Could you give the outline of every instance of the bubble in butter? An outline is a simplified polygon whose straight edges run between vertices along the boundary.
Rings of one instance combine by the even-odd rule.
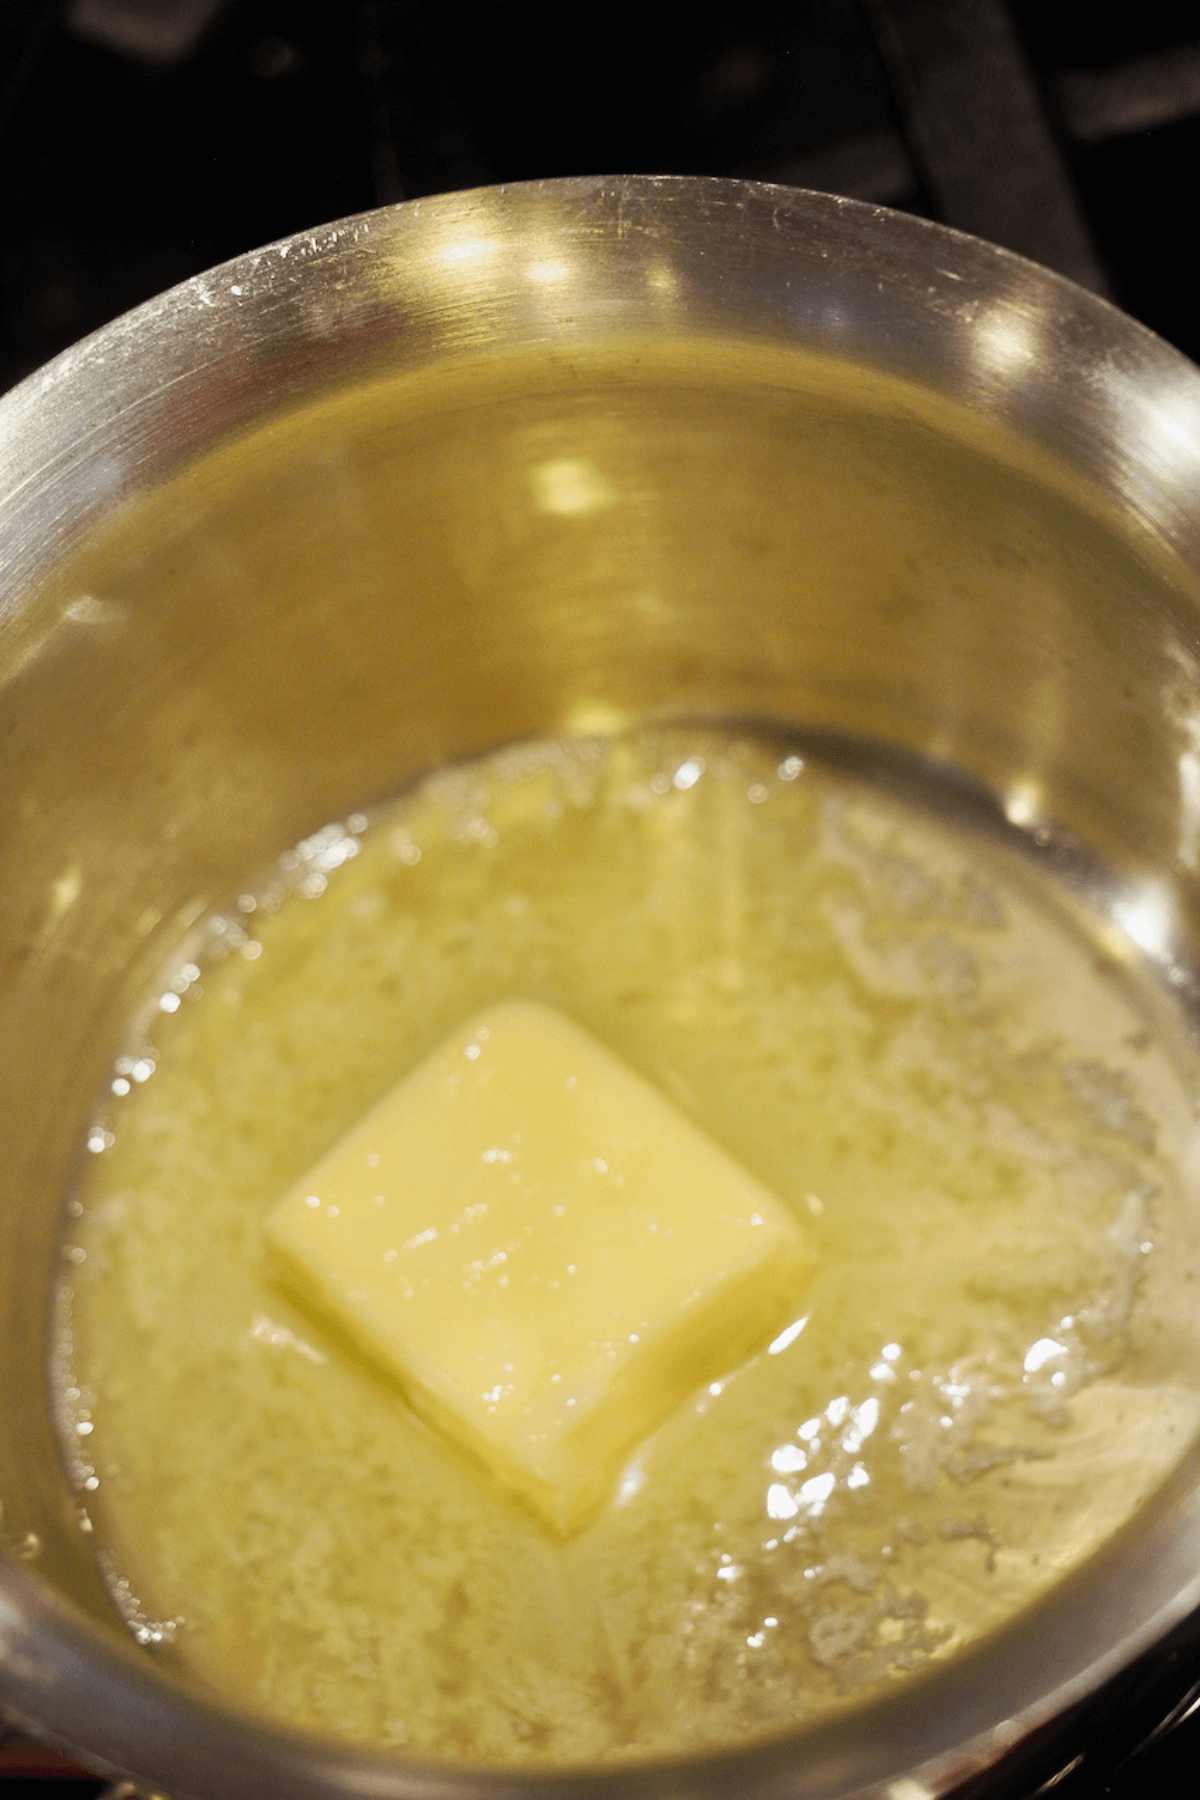
[[[514,999],[483,1012],[439,1046],[301,1181],[271,1218],[269,1238],[288,1281],[398,1378],[416,1411],[471,1450],[557,1530],[571,1533],[610,1495],[622,1457],[694,1388],[732,1370],[787,1323],[808,1260],[804,1237],[791,1212],[662,1095],[562,1015],[544,1005]]]
[[[1132,1517],[1200,1427],[1200,1255],[1194,1052],[1139,983],[1129,945],[993,840],[762,737],[682,725],[612,740],[531,742],[438,774],[375,815],[323,826],[206,920],[150,989],[90,1125],[86,1173],[67,1210],[57,1379],[66,1461],[112,1594],[134,1633],[230,1703],[289,1725],[448,1762],[541,1769],[696,1753],[814,1724],[953,1655],[1037,1600]],[[514,995],[560,1021],[537,1052],[562,1076],[559,1033],[578,1032],[689,1127],[661,1159],[680,1178],[688,1141],[710,1171],[716,1146],[784,1209],[815,1252],[792,1308],[760,1294],[761,1337],[696,1352],[713,1372],[626,1449],[599,1445],[600,1497],[574,1532],[554,1529],[503,1479],[488,1444],[431,1428],[408,1402],[438,1379],[403,1356],[398,1378],[320,1290],[302,1304],[267,1247],[271,1218],[290,1192],[323,1229],[340,1199],[315,1170],[375,1116],[399,1121],[408,1082],[457,1059],[474,1106],[505,1016],[515,1031]],[[404,1226],[374,1241],[413,1288],[437,1264],[502,1341],[476,1382],[476,1429],[504,1419],[505,1309],[517,1277],[566,1265],[579,1340],[603,1344],[677,1318],[648,1246],[623,1252],[609,1296],[583,1256],[534,1242],[499,1199],[549,1169],[525,1124],[497,1115],[462,1134],[473,1174],[456,1206],[430,1211],[383,1176],[357,1194]],[[580,1146],[587,1207],[609,1207],[636,1176],[609,1116]],[[438,1358],[466,1385],[487,1333],[458,1342],[448,1294]],[[625,1366],[660,1401],[672,1381],[656,1351]],[[433,1092],[409,1114],[414,1137],[437,1122]],[[659,1225],[682,1218],[682,1187],[660,1201]],[[705,1267],[707,1226],[688,1251]]]

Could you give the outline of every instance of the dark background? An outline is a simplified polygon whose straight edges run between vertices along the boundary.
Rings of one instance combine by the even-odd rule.
[[[1112,8],[1031,0],[833,0],[669,6],[610,0],[601,8],[452,0],[0,0],[0,391],[103,322],[212,264],[290,232],[369,207],[453,188],[566,174],[671,173],[742,176],[826,189],[928,215],[1007,245],[1101,291],[1192,356],[1200,358],[1194,265],[1200,159],[1200,6],[1146,1]],[[1000,1775],[1003,1800],[1040,1793],[1064,1800],[1200,1799],[1200,1635],[1195,1619],[1084,1714],[1063,1745],[1043,1747],[1039,1768]],[[87,1796],[102,1790],[0,1729],[0,1778],[5,1796]]]
[[[820,187],[925,213],[1002,242],[1095,286],[1190,354],[1200,355],[1191,263],[1200,144],[1200,7],[1149,0],[1113,8],[1032,0],[800,0],[670,6],[610,0],[601,8],[557,8],[492,0],[0,0],[0,389],[116,314],[235,253],[313,224],[391,201],[464,186],[553,175],[639,172],[738,175]]]

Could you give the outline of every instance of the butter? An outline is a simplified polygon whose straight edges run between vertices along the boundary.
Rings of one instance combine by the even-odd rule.
[[[660,1093],[574,1024],[541,1004],[512,1000],[486,1010],[459,1029],[389,1093],[282,1201],[269,1221],[268,1238],[285,1280],[397,1380],[415,1411],[473,1454],[563,1535],[576,1531],[610,1494],[622,1464],[637,1443],[697,1387],[743,1362],[785,1323],[811,1256],[792,1213]]]

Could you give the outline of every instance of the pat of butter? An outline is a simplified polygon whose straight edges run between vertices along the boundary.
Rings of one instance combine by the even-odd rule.
[[[458,1030],[388,1094],[279,1205],[269,1223],[269,1239],[287,1281],[397,1378],[415,1410],[474,1454],[563,1534],[576,1530],[609,1494],[623,1459],[689,1392],[741,1363],[785,1322],[810,1257],[798,1223],[783,1204],[651,1086],[572,1022],[541,1005],[515,999],[491,1008]]]

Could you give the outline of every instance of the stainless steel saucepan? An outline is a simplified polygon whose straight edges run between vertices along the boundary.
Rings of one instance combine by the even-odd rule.
[[[1106,304],[1012,255],[915,219],[821,195],[704,179],[595,179],[474,192],[414,203],[302,234],[193,280],[90,337],[0,402],[0,1206],[0,1705],[54,1742],[175,1796],[456,1800],[461,1796],[933,1796],[1014,1753],[1200,1601],[1200,1470],[1193,1460],[1113,1546],[1026,1617],[928,1677],[819,1729],[691,1763],[531,1776],[420,1766],[278,1731],[218,1705],[128,1636],[100,1581],[55,1449],[45,1363],[61,1204],[125,1011],[170,943],[268,853],[448,759],[524,736],[647,718],[738,716],[830,735],[951,772],[1122,918],[1188,1007],[1200,904],[1200,372]]]

